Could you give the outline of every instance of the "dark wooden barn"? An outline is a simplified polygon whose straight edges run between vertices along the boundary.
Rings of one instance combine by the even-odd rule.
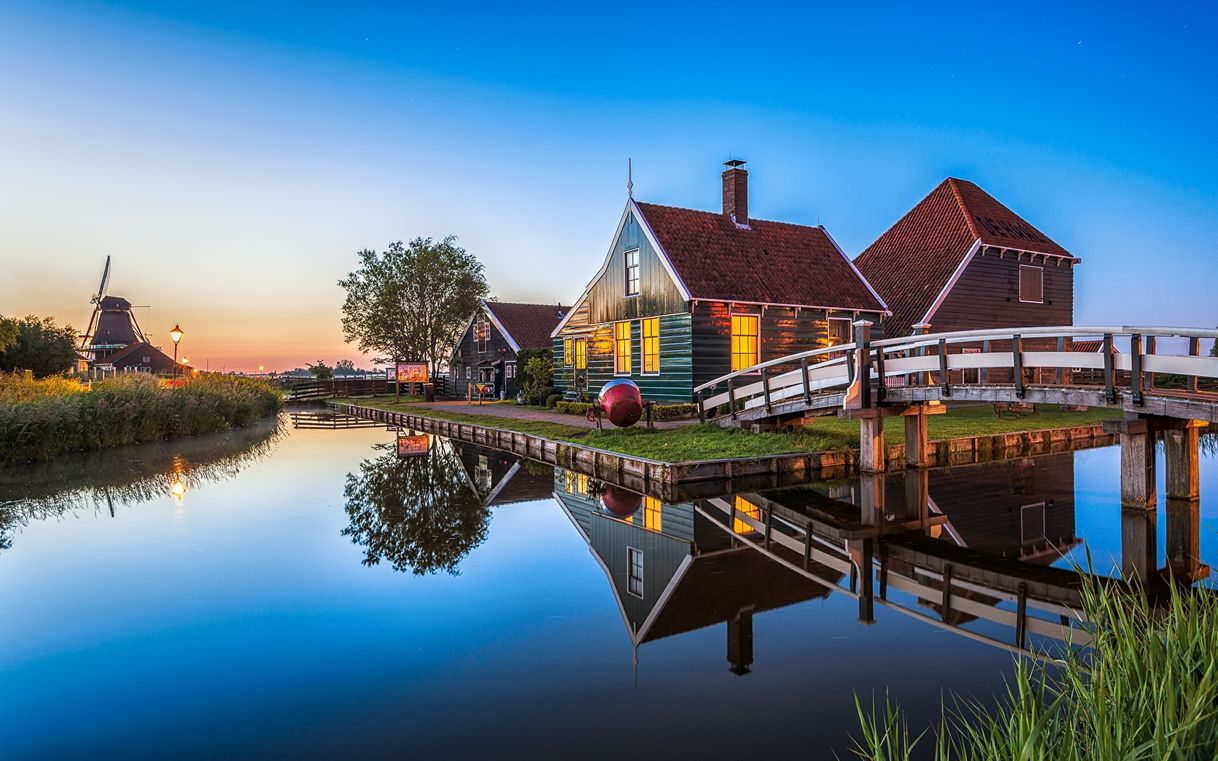
[[[893,314],[884,325],[885,336],[895,337],[913,334],[915,325],[926,324],[935,332],[989,328],[1072,325],[1073,316],[1073,273],[1080,260],[972,182],[948,177],[856,258],[855,264],[886,301]]]
[[[849,342],[852,322],[861,318],[877,322],[888,308],[824,228],[754,219],[748,215],[747,172],[740,161],[731,161],[722,175],[723,207],[719,213],[656,205],[629,198],[602,266],[554,334],[555,385],[562,391],[595,391],[609,379],[628,378],[639,385],[646,399],[676,402],[693,400],[693,388],[724,374],[797,352]]]
[[[449,369],[454,396],[466,397],[471,383],[481,383],[490,386],[494,397],[502,399],[514,397],[518,391],[518,354],[524,349],[543,349],[551,346],[550,334],[570,309],[561,305],[513,303],[487,300],[483,302],[472,316],[450,358]]]

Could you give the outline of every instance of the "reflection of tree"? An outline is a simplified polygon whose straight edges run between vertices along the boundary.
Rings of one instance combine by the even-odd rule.
[[[366,549],[365,565],[374,565],[385,559],[398,571],[412,570],[416,576],[442,569],[454,575],[462,558],[486,539],[490,513],[470,487],[460,460],[446,443],[437,439],[428,454],[400,458],[392,451],[361,463],[359,474],[348,474],[345,490],[346,510],[351,524],[341,532]],[[383,450],[393,450],[392,444],[376,446]]]
[[[274,417],[247,428],[181,439],[166,443],[151,443],[66,455],[44,463],[0,468],[0,550],[10,548],[14,530],[33,521],[56,517],[73,510],[98,508],[109,509],[146,502],[170,494],[174,482],[181,482],[188,490],[203,484],[232,478],[247,465],[271,452],[280,437],[279,423]]]

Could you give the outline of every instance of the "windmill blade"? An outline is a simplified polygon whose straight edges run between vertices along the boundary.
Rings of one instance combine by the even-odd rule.
[[[93,299],[93,303],[98,303],[104,298],[110,276],[111,266],[111,257],[107,255],[101,279],[97,293]]]
[[[91,344],[94,330],[100,310],[100,304],[98,304],[93,311],[88,328],[82,337],[80,349],[85,349]]]

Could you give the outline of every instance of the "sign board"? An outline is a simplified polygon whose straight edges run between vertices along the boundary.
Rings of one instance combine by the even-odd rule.
[[[397,457],[410,457],[414,456],[425,455],[429,452],[430,442],[430,437],[425,434],[399,434],[397,438]]]
[[[426,383],[430,381],[427,364],[419,362],[399,362],[396,367],[396,378],[399,383]]]

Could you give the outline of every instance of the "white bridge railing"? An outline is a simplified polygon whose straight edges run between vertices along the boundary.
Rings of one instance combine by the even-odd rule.
[[[887,386],[939,386],[941,396],[948,397],[952,385],[986,384],[999,375],[1021,400],[1029,384],[1028,371],[1040,370],[1039,384],[1093,388],[1103,386],[1105,403],[1116,404],[1118,388],[1128,388],[1133,405],[1141,405],[1147,390],[1156,390],[1156,375],[1173,375],[1181,380],[1173,389],[1201,396],[1200,380],[1218,381],[1218,357],[1202,355],[1202,342],[1218,340],[1218,330],[1183,328],[1126,326],[1118,327],[1069,326],[960,331],[870,341],[871,323],[856,322],[854,342],[788,355],[722,376],[695,388],[701,420],[716,417],[716,410],[723,407],[732,418],[749,411],[752,418],[779,409],[793,411],[834,406],[837,397],[845,408],[869,407],[883,399]],[[1079,341],[1098,342],[1099,348],[1076,349]],[[1174,343],[1182,353],[1168,353]]]

